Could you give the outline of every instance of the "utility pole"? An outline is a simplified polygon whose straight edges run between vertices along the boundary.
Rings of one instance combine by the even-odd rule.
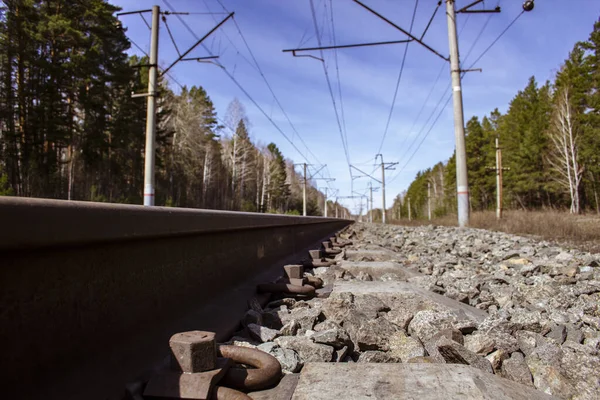
[[[458,223],[460,227],[466,227],[469,222],[469,197],[466,156],[464,125],[463,103],[461,81],[461,74],[458,45],[456,21],[455,4],[455,0],[446,0],[448,31],[450,55],[450,64],[452,83],[454,114],[455,139],[456,145],[456,170],[458,214]]]
[[[407,198],[408,202],[408,205],[407,203],[408,209],[408,218],[410,222],[411,220],[411,210],[410,197]]]
[[[158,72],[158,64],[159,26],[160,6],[152,6],[151,42],[149,66],[149,75],[147,99],[147,114],[146,133],[145,156],[144,179],[144,190],[143,194],[144,200],[144,206],[154,206],[155,202],[155,188],[154,190],[155,178],[154,170],[155,164],[155,142],[156,120],[156,100],[157,92],[156,87]]]
[[[159,29],[160,19],[160,15],[163,14],[163,20],[166,24],[166,15],[178,15],[176,14],[188,15],[188,12],[174,12],[166,11],[161,13],[160,7],[155,5],[150,9],[135,11],[117,13],[118,16],[137,14],[141,15],[148,12],[152,12],[151,38],[149,60],[149,64],[143,66],[149,67],[148,93],[132,93],[131,98],[147,97],[147,103],[146,137],[145,148],[143,202],[144,206],[155,206],[155,147],[156,125],[156,106],[158,71]],[[218,58],[218,56],[187,58],[183,58],[187,55],[214,32],[229,19],[233,17],[234,13],[230,13],[227,17],[220,22],[186,51],[180,55],[177,46],[175,46],[179,56],[174,62],[161,72],[160,76],[164,75],[180,61],[199,61]]]
[[[385,170],[388,169],[393,169],[395,168],[391,168],[399,163],[395,162],[391,163],[384,163],[383,156],[382,154],[377,154],[376,157],[381,157],[381,172],[382,176],[381,181],[382,187],[381,185],[382,191],[382,223],[386,225],[386,214],[385,193]]]
[[[432,183],[428,182],[428,193],[427,197],[428,201],[428,220],[431,221],[431,184]]]
[[[325,188],[321,188],[321,190],[325,189],[324,200],[324,217],[327,217],[328,215],[327,203],[328,195],[328,187],[323,187]]]
[[[502,161],[501,150],[499,146],[499,139],[497,136],[495,140],[496,154],[496,174],[497,196],[497,205],[496,216],[499,221],[502,217]]]
[[[307,179],[306,170],[307,172],[307,164],[303,162],[303,216],[307,216],[307,199],[306,195]]]
[[[371,206],[369,210],[369,222],[372,223],[373,221],[372,211],[373,205],[373,189],[371,184],[369,185],[370,193],[370,202]]]
[[[497,201],[496,216],[499,221],[502,217],[503,207],[502,208],[503,198],[503,171],[507,171],[511,168],[506,168],[502,166],[502,157],[501,148],[499,145],[499,139],[497,136],[495,140],[496,158],[496,167],[485,167],[489,170],[494,170],[496,174],[496,187]]]

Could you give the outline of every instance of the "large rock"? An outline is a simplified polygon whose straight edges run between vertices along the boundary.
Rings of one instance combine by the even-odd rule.
[[[371,318],[377,318],[380,312],[384,311],[388,311],[391,309],[382,300],[374,295],[367,295],[360,295],[354,296],[354,304],[357,309],[368,317]]]
[[[543,392],[564,398],[571,398],[576,394],[575,385],[561,372],[561,360],[563,356],[563,352],[560,347],[553,344],[546,344],[546,345],[536,348],[529,355],[525,357],[525,361],[533,377],[534,385],[537,389]]]
[[[443,336],[438,338],[437,338],[433,344],[437,350],[437,354],[430,354],[436,361],[451,364],[462,364],[469,365],[482,370],[486,372],[493,373],[492,367],[490,363],[487,359],[476,354],[458,343]],[[428,345],[428,349],[433,347]]]
[[[286,349],[282,348],[278,345],[272,342],[260,344],[257,348],[275,357],[279,362],[284,373],[294,373],[300,371],[303,365],[301,360],[299,356],[296,351],[290,349]]]
[[[487,335],[475,333],[475,334],[464,336],[464,346],[471,351],[475,353],[480,355],[485,356],[494,351],[495,347],[495,340],[491,337]]]
[[[524,356],[520,353],[516,352],[511,355],[510,359],[503,361],[501,368],[501,375],[506,378],[519,383],[530,386],[533,386],[533,380],[532,375],[527,365],[524,360]]]
[[[284,325],[293,320],[297,322],[300,326],[297,334],[302,334],[308,330],[312,330],[315,325],[321,316],[321,311],[315,308],[311,308],[308,306],[305,307],[295,308],[291,310],[289,314],[283,315],[281,320]]]
[[[398,359],[402,362],[406,362],[415,357],[422,357],[426,355],[425,349],[421,342],[418,339],[407,336],[404,332],[396,332],[389,340],[389,347],[390,349],[389,354],[394,358]]]
[[[296,337],[286,336],[275,339],[275,343],[278,344],[281,348],[294,350],[300,357],[303,363],[312,362],[329,362],[332,360],[334,349],[330,346],[314,343],[310,338],[304,337]]]
[[[389,339],[400,329],[383,317],[372,320],[369,320],[360,326],[356,333],[356,343],[358,344],[358,348],[362,351],[369,350],[382,350],[386,351],[389,350]]]
[[[458,329],[465,333],[473,332],[476,328],[476,323],[465,316],[458,316],[457,313],[449,311],[442,311],[424,310],[415,314],[408,327],[408,331],[411,336],[416,336],[423,342],[425,342],[432,338],[438,331],[449,328]]]
[[[249,324],[247,327],[249,333],[252,338],[263,343],[266,342],[270,342],[274,340],[279,335],[279,331],[258,325],[254,324]]]
[[[345,346],[354,346],[348,334],[344,329],[340,328],[334,328],[317,332],[310,337],[314,342],[331,346],[337,350],[341,349]]]

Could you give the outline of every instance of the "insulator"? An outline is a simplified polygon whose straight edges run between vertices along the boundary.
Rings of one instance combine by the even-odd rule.
[[[528,12],[533,10],[534,8],[534,1],[532,0],[528,0],[523,3],[523,10]]]

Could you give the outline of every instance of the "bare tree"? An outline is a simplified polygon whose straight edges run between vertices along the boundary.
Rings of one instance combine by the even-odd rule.
[[[566,87],[556,93],[556,102],[551,127],[549,132],[549,136],[553,144],[553,150],[548,160],[557,173],[555,177],[556,181],[568,189],[571,200],[570,212],[576,214],[580,212],[580,207],[579,190],[583,174],[583,167],[580,166],[578,160],[578,152],[579,148],[578,135],[570,102],[569,89]]]

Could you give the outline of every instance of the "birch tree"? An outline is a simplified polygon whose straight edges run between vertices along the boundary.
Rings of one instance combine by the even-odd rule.
[[[579,143],[577,129],[574,123],[574,115],[570,104],[569,89],[566,87],[557,92],[555,96],[556,100],[551,129],[549,131],[549,136],[553,145],[553,150],[550,154],[549,161],[556,173],[554,177],[564,188],[568,190],[571,202],[570,212],[576,214],[580,213],[580,201],[579,194],[580,186],[583,174],[583,169],[578,163]]]

